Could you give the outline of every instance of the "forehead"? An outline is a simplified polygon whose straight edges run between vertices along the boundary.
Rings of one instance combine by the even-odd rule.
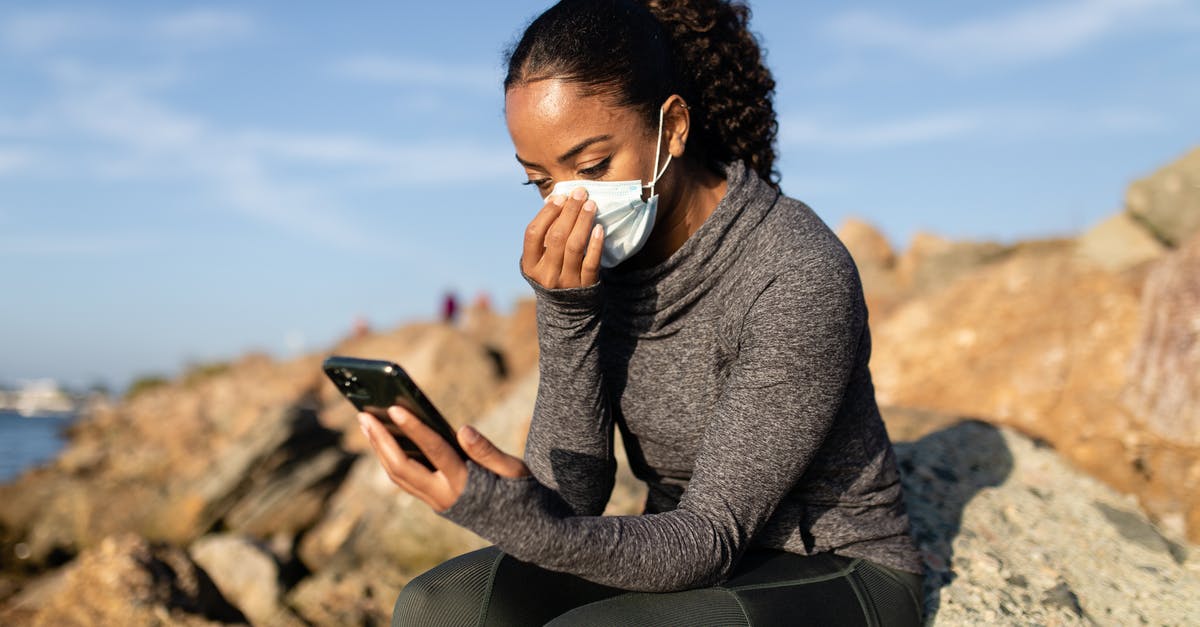
[[[518,153],[522,158],[545,164],[547,160],[552,161],[583,139],[603,135],[612,135],[616,140],[644,132],[644,123],[633,109],[612,104],[606,97],[591,95],[583,95],[578,85],[559,79],[545,79],[514,86],[507,91],[505,98],[505,116],[509,132]]]

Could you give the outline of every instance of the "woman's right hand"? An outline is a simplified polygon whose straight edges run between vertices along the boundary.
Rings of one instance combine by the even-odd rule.
[[[577,187],[569,196],[553,195],[547,198],[546,204],[525,230],[524,247],[521,265],[522,271],[546,289],[590,286],[598,281],[603,239],[603,228],[595,222],[596,204],[587,198],[586,190]]]

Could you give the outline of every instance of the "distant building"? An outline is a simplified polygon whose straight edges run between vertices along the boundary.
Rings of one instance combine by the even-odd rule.
[[[78,409],[77,401],[52,379],[39,379],[22,382],[18,390],[0,391],[0,410],[14,411],[26,417],[54,416],[73,413]]]

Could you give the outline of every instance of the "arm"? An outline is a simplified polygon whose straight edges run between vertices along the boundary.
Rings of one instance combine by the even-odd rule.
[[[558,492],[575,515],[601,515],[613,488],[616,466],[613,454],[613,424],[604,392],[598,357],[600,285],[563,289],[546,289],[526,275],[537,296],[537,316],[539,351],[539,388],[525,450],[526,464],[541,484]]]
[[[860,288],[851,268],[817,262],[815,267],[797,268],[766,285],[746,315],[739,343],[739,355],[712,412],[688,487],[677,510],[653,515],[613,517],[578,516],[558,493],[533,478],[503,478],[470,463],[464,492],[442,515],[490,540],[515,557],[604,584],[635,590],[664,591],[711,585],[727,578],[738,558],[784,496],[795,485],[821,445],[841,404],[866,322]]]

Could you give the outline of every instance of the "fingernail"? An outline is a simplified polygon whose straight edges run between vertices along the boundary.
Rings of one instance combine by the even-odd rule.
[[[573,190],[571,195],[573,199],[579,200],[583,200],[587,194],[585,189],[581,188],[577,188]]]
[[[566,202],[566,197],[562,195],[555,195],[551,197],[551,202],[555,205],[561,207]]]
[[[603,227],[599,224],[595,224],[592,230],[591,237],[594,239],[598,239],[602,237],[603,233]]]
[[[480,440],[480,436],[479,432],[470,426],[465,426],[463,436],[465,441],[469,444],[475,444]]]
[[[596,210],[596,205],[593,200],[589,200],[585,202],[582,208],[585,212],[592,212]]]
[[[388,409],[389,416],[398,424],[403,424],[407,419],[407,413],[396,406],[393,406]]]

